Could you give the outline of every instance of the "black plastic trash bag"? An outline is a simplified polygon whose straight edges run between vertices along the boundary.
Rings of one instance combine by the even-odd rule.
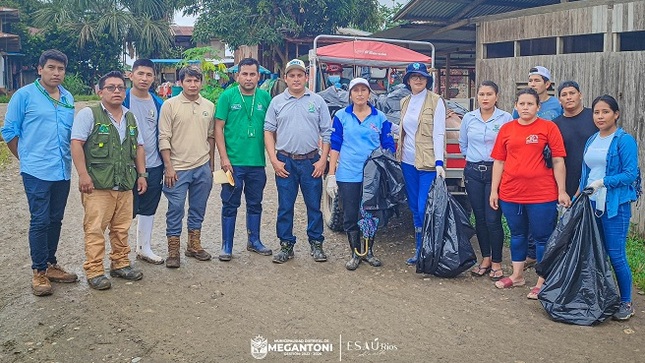
[[[474,228],[470,225],[469,218],[461,205],[448,192],[444,178],[436,178],[429,192],[425,210],[423,230],[422,249],[417,262],[416,272],[434,275],[440,277],[454,277],[469,269],[476,263],[476,256],[470,240],[475,233]]]
[[[536,267],[536,272],[546,280],[538,296],[543,307],[553,320],[578,325],[592,325],[602,322],[613,315],[618,309],[620,301],[618,290],[603,244],[603,240],[588,196],[585,190],[564,214],[547,242],[545,253],[541,262]]]
[[[404,203],[407,198],[403,176],[400,164],[389,150],[383,149],[379,147],[372,151],[364,166],[363,172],[362,207],[368,212],[379,219],[379,227],[383,227],[387,225],[389,218],[399,214],[398,209],[399,204]]]

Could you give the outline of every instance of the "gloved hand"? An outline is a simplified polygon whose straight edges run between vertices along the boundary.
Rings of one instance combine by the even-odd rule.
[[[326,191],[330,198],[334,199],[335,198],[337,194],[338,188],[335,175],[328,175],[326,179]]]
[[[604,187],[604,183],[603,179],[598,179],[589,184],[588,187],[593,188],[594,194],[599,189],[603,187]]]
[[[436,172],[437,176],[442,178],[445,179],[446,175],[445,169],[441,166],[436,166]]]

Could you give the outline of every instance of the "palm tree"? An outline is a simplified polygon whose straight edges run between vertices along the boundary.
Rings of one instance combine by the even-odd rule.
[[[96,43],[100,34],[106,34],[118,44],[122,44],[132,58],[135,53],[141,57],[155,57],[172,47],[172,36],[170,26],[174,12],[178,7],[178,1],[174,0],[43,0],[43,7],[36,12],[34,21],[36,26],[46,28],[51,24],[56,24],[61,27],[73,30],[79,35],[78,44],[80,48],[91,42]]]

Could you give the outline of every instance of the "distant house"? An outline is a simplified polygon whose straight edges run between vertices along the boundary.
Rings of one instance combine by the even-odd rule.
[[[21,70],[20,57],[23,55],[18,52],[21,50],[20,36],[10,33],[11,29],[11,24],[19,21],[19,10],[0,6],[0,93],[5,94],[20,87],[22,83],[21,76]]]
[[[215,62],[220,61],[224,62],[226,45],[218,39],[211,39],[209,43],[199,42],[194,42],[192,37],[194,28],[193,26],[182,26],[171,24],[171,29],[174,39],[174,46],[179,48],[183,51],[191,48],[209,46],[214,49],[216,54],[212,54],[211,57]],[[177,81],[178,72],[175,65],[180,62],[180,59],[153,59],[152,61],[160,66],[160,81],[173,83]]]

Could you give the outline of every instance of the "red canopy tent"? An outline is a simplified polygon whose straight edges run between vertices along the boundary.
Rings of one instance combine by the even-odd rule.
[[[315,55],[318,61],[323,62],[332,62],[344,64],[351,64],[363,66],[382,67],[404,67],[411,63],[417,62],[431,65],[431,57],[394,44],[376,41],[354,40],[325,46],[315,49]]]

